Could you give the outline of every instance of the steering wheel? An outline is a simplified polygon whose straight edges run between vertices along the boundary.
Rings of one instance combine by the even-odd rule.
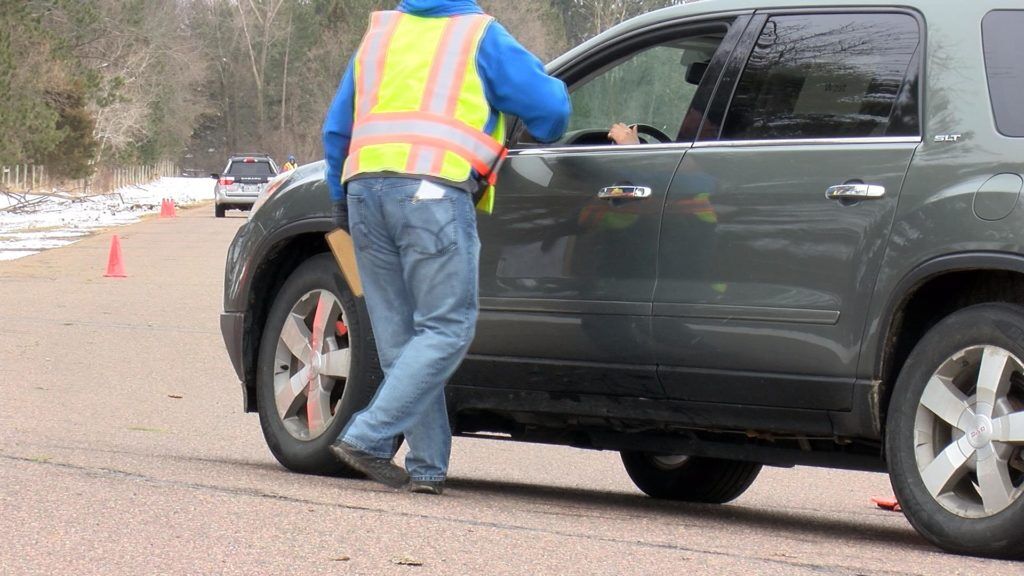
[[[642,143],[670,143],[674,141],[674,139],[654,126],[647,124],[638,123],[636,126],[638,136],[645,136],[652,141],[645,142],[641,139]]]

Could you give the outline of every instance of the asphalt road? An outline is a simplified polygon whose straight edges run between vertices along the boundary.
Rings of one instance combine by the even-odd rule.
[[[110,234],[102,234],[68,247],[0,265],[0,574],[531,574],[921,574],[1024,574],[1024,565],[959,557],[938,552],[917,536],[902,515],[877,509],[868,498],[891,493],[885,475],[813,469],[766,469],[748,492],[729,506],[668,504],[644,497],[631,485],[615,454],[456,438],[449,491],[441,498],[395,492],[364,481],[297,475],[281,469],[264,445],[256,415],[242,414],[240,393],[218,332],[223,262],[229,240],[243,218],[214,219],[210,206],[184,212],[175,220],[150,220],[120,230],[128,279],[103,278]]]

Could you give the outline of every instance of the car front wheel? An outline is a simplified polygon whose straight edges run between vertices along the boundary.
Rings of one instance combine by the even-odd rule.
[[[338,267],[330,254],[320,254],[304,262],[291,274],[275,297],[263,333],[258,362],[257,385],[258,410],[265,439],[271,451],[282,465],[296,472],[323,474],[345,474],[350,472],[329,453],[328,446],[336,440],[352,414],[366,405],[373,392],[373,374],[379,371],[369,326],[342,278]]]
[[[671,455],[662,455],[640,452],[622,452],[621,457],[628,474],[638,488],[651,497],[670,500],[720,504],[728,502],[738,497],[750,487],[762,468],[761,464],[712,458]]]
[[[887,419],[886,446],[892,486],[909,521],[925,538],[948,551],[973,555],[1012,558],[1024,557],[1024,453],[1024,307],[1006,304],[985,304],[965,308],[944,319],[926,333],[909,356],[896,383]]]

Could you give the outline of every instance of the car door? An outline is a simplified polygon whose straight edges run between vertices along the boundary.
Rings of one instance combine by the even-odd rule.
[[[730,33],[731,19],[686,24],[609,43],[565,66],[560,73],[569,88],[574,111],[566,137],[554,144],[536,144],[523,129],[513,130],[509,155],[501,171],[494,215],[478,218],[481,242],[480,317],[470,355],[453,382],[476,386],[653,397],[664,395],[657,377],[651,338],[650,315],[655,288],[659,235],[666,195],[680,161],[695,136],[700,118],[694,103],[707,101],[728,53],[711,62]],[[616,146],[606,137],[614,122],[642,125],[641,144]]]
[[[809,13],[758,14],[726,70],[694,148],[687,153],[668,194],[658,261],[659,274],[652,319],[660,376],[669,397],[693,401],[830,410],[849,410],[866,312],[908,165],[920,141],[917,92],[922,31],[920,20],[913,13],[860,11]]]

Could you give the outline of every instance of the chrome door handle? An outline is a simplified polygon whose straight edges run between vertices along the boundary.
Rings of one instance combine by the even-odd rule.
[[[875,199],[883,197],[886,191],[885,187],[879,185],[861,184],[843,184],[829,187],[826,192],[826,199],[843,200],[854,200]]]
[[[603,199],[641,199],[650,197],[653,191],[650,187],[627,185],[622,185],[620,186],[613,186],[602,188],[598,193],[598,198]]]

